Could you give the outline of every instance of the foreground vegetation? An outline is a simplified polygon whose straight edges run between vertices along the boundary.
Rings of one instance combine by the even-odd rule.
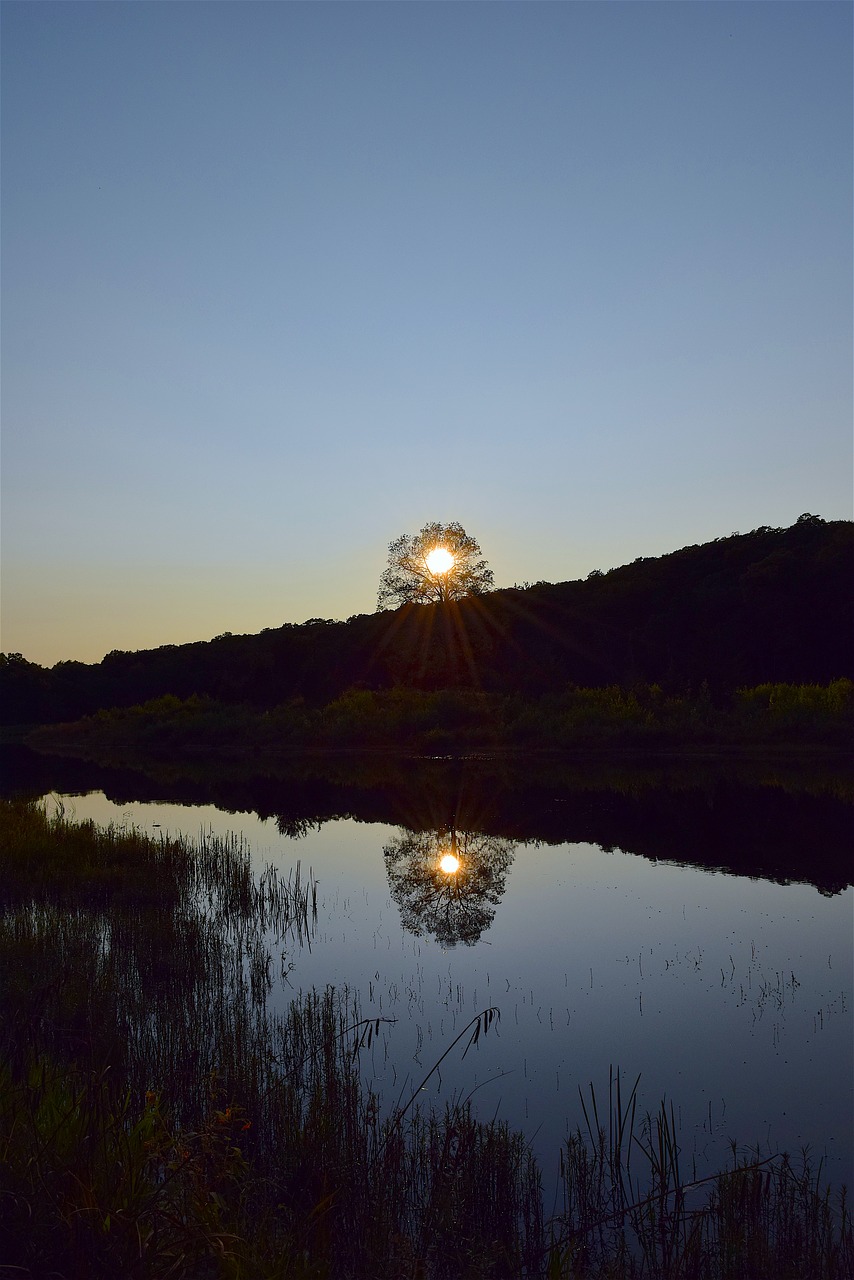
[[[33,804],[3,802],[0,815],[0,1257],[12,1273],[74,1277],[389,1277],[649,1277],[836,1278],[854,1274],[854,1235],[844,1195],[832,1196],[809,1166],[733,1156],[732,1167],[700,1183],[681,1171],[672,1108],[642,1118],[635,1093],[614,1072],[606,1099],[585,1097],[586,1127],[567,1142],[562,1156],[563,1212],[546,1222],[538,1168],[523,1138],[502,1125],[477,1123],[465,1103],[428,1117],[403,1100],[386,1112],[361,1071],[360,1054],[384,1029],[382,1018],[365,1019],[347,992],[311,993],[277,1016],[267,1005],[275,966],[285,971],[314,928],[317,894],[311,877],[253,876],[244,845],[203,837],[197,845],[70,822]],[[498,1011],[489,1008],[463,1030],[452,1052],[488,1033]]]
[[[105,710],[74,724],[47,726],[30,734],[27,740],[39,749],[123,760],[180,754],[244,755],[248,750],[273,758],[297,751],[379,750],[409,753],[529,752],[539,750],[665,750],[675,748],[850,747],[854,730],[854,681],[841,677],[825,685],[765,684],[713,700],[706,687],[693,695],[666,695],[660,686],[572,688],[531,701],[517,697],[462,690],[427,692],[402,688],[385,691],[352,689],[325,707],[312,707],[298,699],[262,713],[246,705],[225,704],[195,695],[185,700],[169,695],[134,707]]]

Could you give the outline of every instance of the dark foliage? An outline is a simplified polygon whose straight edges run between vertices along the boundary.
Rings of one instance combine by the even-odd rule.
[[[502,590],[436,605],[407,604],[391,612],[354,616],[347,623],[318,620],[248,635],[138,652],[111,652],[97,665],[63,661],[46,670],[16,654],[0,657],[0,704],[4,724],[41,723],[73,720],[102,708],[129,706],[169,694],[184,699],[196,695],[266,709],[299,697],[311,706],[327,704],[352,687],[379,690],[401,685],[424,690],[470,688],[535,697],[575,684],[585,686],[660,684],[668,693],[698,690],[705,680],[712,693],[768,682],[824,682],[852,673],[852,585],[854,578],[854,523],[803,517],[788,530],[762,528],[571,582]]]

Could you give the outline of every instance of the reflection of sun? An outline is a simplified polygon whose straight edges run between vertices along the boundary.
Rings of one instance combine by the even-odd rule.
[[[425,559],[426,566],[430,573],[437,576],[445,574],[451,569],[454,563],[454,556],[446,548],[439,546],[429,552]]]
[[[454,854],[446,854],[440,859],[439,866],[442,872],[448,875],[452,875],[456,873],[460,866],[460,861]]]

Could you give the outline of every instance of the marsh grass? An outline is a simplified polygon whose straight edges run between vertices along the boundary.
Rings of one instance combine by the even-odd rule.
[[[361,1056],[385,1021],[365,1018],[347,991],[311,992],[279,1015],[268,1007],[277,950],[284,969],[293,951],[311,939],[317,912],[316,882],[296,871],[286,880],[269,870],[253,879],[243,845],[206,836],[193,844],[70,822],[60,810],[51,818],[37,805],[0,805],[3,856],[8,862],[0,927],[0,1246],[3,1265],[68,1276],[357,1276],[517,1274],[519,1261],[542,1250],[540,1180],[526,1143],[501,1125],[480,1126],[464,1104],[435,1117],[408,1107],[404,1115],[381,1118],[379,1101],[362,1079]]]
[[[236,1071],[246,1049],[262,1044],[267,1034],[267,995],[273,984],[273,951],[286,966],[288,954],[310,939],[317,917],[316,884],[311,874],[304,880],[299,867],[286,879],[271,868],[253,877],[248,850],[242,842],[202,833],[198,840],[151,838],[136,831],[69,821],[61,807],[51,816],[35,804],[5,803],[0,810],[3,862],[0,884],[0,994],[4,1015],[0,1029],[0,1047],[12,1063],[44,1054],[98,1071],[108,1067],[134,1090],[144,1092],[152,1082],[168,1082],[171,1104],[181,1116],[197,1117],[200,1106],[200,1063]]]
[[[252,876],[247,851],[239,841],[168,841],[48,816],[36,805],[1,805],[0,1008],[0,1275],[102,1277],[390,1280],[535,1277],[840,1277],[852,1275],[852,1233],[846,1205],[834,1205],[807,1165],[797,1174],[789,1162],[738,1161],[715,1179],[684,1181],[672,1108],[640,1119],[636,1093],[612,1073],[606,1114],[592,1090],[584,1102],[587,1131],[574,1134],[562,1152],[563,1211],[546,1224],[539,1171],[525,1139],[500,1123],[480,1124],[465,1101],[426,1115],[405,1097],[385,1116],[360,1061],[388,1020],[366,1017],[347,991],[310,992],[276,1014],[267,999],[279,963],[311,938],[318,905],[313,877]],[[498,1011],[479,1013],[446,1052],[462,1052],[488,1034]]]
[[[589,1099],[581,1098],[586,1128],[571,1135],[561,1155],[561,1180],[564,1191],[563,1213],[554,1221],[547,1273],[550,1277],[648,1277],[669,1280],[810,1280],[814,1277],[850,1277],[854,1272],[854,1235],[844,1186],[834,1199],[804,1153],[799,1170],[786,1154],[762,1158],[758,1152],[740,1153],[733,1142],[729,1167],[708,1177],[687,1176],[680,1164],[680,1149],[673,1105],[662,1101],[657,1113],[638,1116],[637,1081],[624,1100],[620,1070],[610,1072],[607,1114],[601,1118],[594,1088],[590,1086]]]
[[[544,1249],[539,1176],[525,1141],[502,1126],[478,1124],[465,1106],[450,1108],[442,1117],[413,1112],[404,1126],[378,1117],[377,1100],[361,1086],[353,1040],[340,1034],[347,1015],[335,993],[327,992],[292,1007],[284,1028],[301,1055],[285,1071],[256,1069],[239,1081],[209,1076],[207,1111],[198,1123],[178,1125],[162,1096],[151,1089],[143,1098],[117,1087],[109,1072],[94,1073],[44,1060],[32,1065],[23,1080],[6,1070],[0,1084],[0,1243],[6,1265],[69,1276],[432,1276],[441,1277],[534,1274]]]

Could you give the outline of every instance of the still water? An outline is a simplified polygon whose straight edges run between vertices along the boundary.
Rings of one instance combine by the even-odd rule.
[[[245,837],[258,871],[271,864],[286,872],[298,862],[318,880],[319,917],[310,946],[281,945],[273,958],[277,979],[271,998],[281,1004],[310,987],[347,986],[360,996],[363,1014],[390,1019],[372,1045],[365,1067],[388,1105],[407,1099],[477,1012],[494,1005],[501,1018],[463,1057],[465,1035],[421,1092],[422,1101],[438,1104],[468,1096],[480,1116],[503,1118],[530,1137],[548,1178],[567,1128],[583,1122],[578,1089],[606,1100],[610,1075],[618,1067],[629,1086],[640,1074],[640,1107],[654,1112],[663,1097],[674,1101],[685,1168],[705,1173],[725,1162],[732,1140],[740,1149],[810,1151],[832,1181],[852,1183],[854,1144],[852,1140],[852,922],[854,890],[846,877],[773,877],[711,868],[707,848],[699,865],[674,860],[674,830],[697,829],[696,847],[704,846],[702,813],[721,846],[716,866],[754,865],[766,841],[782,848],[795,824],[781,789],[752,793],[722,813],[720,804],[670,808],[653,792],[640,855],[611,842],[518,838],[506,817],[496,835],[473,824],[471,803],[441,824],[371,821],[329,816],[295,818],[292,787],[287,818],[223,810],[219,805],[130,799],[127,784],[116,795],[56,789],[45,797],[78,817],[161,833],[237,832]],[[851,807],[822,809],[818,800],[804,866],[823,865],[822,844],[839,844]],[[595,805],[576,793],[563,801],[596,826]],[[322,810],[315,796],[304,813]],[[661,824],[657,861],[655,821]]]

